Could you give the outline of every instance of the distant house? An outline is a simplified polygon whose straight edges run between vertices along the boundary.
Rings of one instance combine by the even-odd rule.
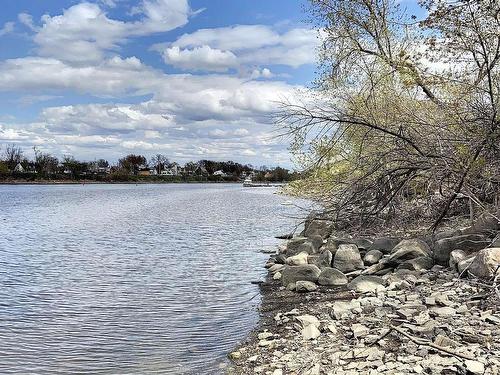
[[[24,167],[19,163],[15,166],[14,171],[15,172],[20,173],[24,173],[25,171]]]
[[[160,173],[160,175],[165,176],[178,176],[180,173],[180,166],[176,163],[172,163],[169,167],[165,166],[165,167]]]
[[[147,166],[140,166],[138,169],[137,175],[140,176],[148,176],[157,175],[157,172],[155,168],[150,168]]]
[[[228,175],[224,172],[221,170],[217,170],[217,171],[213,173],[213,176],[223,177],[227,177]]]

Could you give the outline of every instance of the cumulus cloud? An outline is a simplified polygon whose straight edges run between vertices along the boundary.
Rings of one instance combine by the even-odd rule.
[[[30,15],[23,13],[19,15],[19,20],[24,24],[37,32],[33,39],[38,46],[38,53],[42,56],[56,58],[63,61],[82,63],[97,62],[102,60],[107,52],[117,50],[119,46],[129,38],[135,36],[142,36],[171,30],[186,24],[191,11],[187,0],[143,0],[136,9],[136,13],[140,15],[140,20],[126,22],[109,18],[106,13],[98,4],[85,2],[73,6],[64,10],[63,14],[54,16],[45,15],[41,18],[42,26],[38,29],[33,23]]]
[[[190,49],[180,49],[178,46],[174,46],[165,50],[163,54],[163,58],[166,63],[180,68],[186,70],[196,70],[217,71],[221,72],[226,71],[230,68],[238,65],[237,57],[231,52],[212,48],[206,45],[192,48]]]
[[[6,22],[0,30],[0,37],[13,32],[14,28],[14,22]]]
[[[318,45],[317,32],[313,30],[302,28],[296,28],[280,34],[270,26],[262,25],[238,25],[238,26],[198,30],[190,34],[185,34],[180,37],[169,46],[157,45],[156,49],[164,48],[162,52],[165,63],[187,70],[224,71],[229,68],[245,65],[264,65],[277,64],[295,67],[315,62],[315,49]]]

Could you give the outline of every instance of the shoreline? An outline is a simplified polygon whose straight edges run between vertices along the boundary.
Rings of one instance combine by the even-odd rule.
[[[236,181],[222,181],[218,182],[212,181],[96,181],[92,180],[78,181],[66,180],[56,181],[45,180],[41,181],[0,181],[0,185],[120,185],[118,184],[127,185],[138,185],[155,184],[159,185],[168,184],[234,184],[242,184],[242,182]]]
[[[487,281],[480,283],[475,279],[461,278],[457,271],[444,265],[434,264],[418,269],[392,269],[380,276],[367,276],[377,283],[352,284],[368,267],[350,274],[345,284],[336,286],[318,285],[300,293],[281,284],[286,265],[282,263],[295,238],[269,258],[266,268],[270,271],[259,287],[261,295],[258,324],[242,342],[229,354],[230,364],[225,373],[236,375],[259,374],[281,375],[286,374],[309,375],[332,374],[453,374],[500,374],[500,298],[486,288]],[[357,243],[365,256],[369,247],[364,238],[338,241]],[[331,237],[327,236],[319,247],[331,246]],[[304,242],[316,238],[304,231]],[[317,261],[318,253],[308,255]]]

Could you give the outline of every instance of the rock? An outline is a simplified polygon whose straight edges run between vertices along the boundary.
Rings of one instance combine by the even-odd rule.
[[[470,265],[468,269],[468,272],[477,277],[487,279],[493,277],[495,273],[500,265],[500,246],[495,248],[489,248],[481,250],[478,252],[475,258]]]
[[[262,332],[258,334],[258,338],[259,340],[263,340],[273,337],[273,334],[267,331],[263,331],[265,332]]]
[[[320,364],[315,364],[315,365],[305,372],[304,375],[320,375],[320,372],[321,368]]]
[[[241,358],[241,352],[237,351],[236,351],[234,352],[233,352],[229,354],[229,358],[232,360],[237,360]]]
[[[275,261],[276,264],[285,264],[286,256],[284,254],[280,254],[276,256]]]
[[[385,254],[389,254],[398,243],[400,243],[401,239],[395,238],[384,237],[380,237],[380,238],[375,239],[368,250],[378,250]]]
[[[281,264],[277,264],[273,265],[273,266],[269,268],[269,272],[273,273],[273,274],[282,270],[285,268],[285,265]]]
[[[476,256],[475,255],[471,255],[458,263],[457,267],[458,269],[458,273],[461,274],[470,266],[475,259]]]
[[[444,347],[458,347],[459,345],[460,344],[456,341],[451,339],[446,336],[439,334],[434,341],[434,344]]]
[[[355,291],[359,293],[363,293],[374,292],[385,290],[385,280],[381,277],[365,275],[360,275],[354,279],[348,284],[348,288]]]
[[[467,234],[463,235],[447,238],[436,241],[434,248],[434,259],[437,264],[448,265],[451,252],[456,249],[462,249],[469,252],[480,250],[488,246],[490,242],[484,235],[478,234]]]
[[[340,271],[334,268],[323,268],[319,277],[318,282],[320,285],[329,286],[336,286],[347,285],[348,281],[347,277]]]
[[[310,292],[314,291],[318,289],[318,287],[315,283],[308,281],[304,281],[300,280],[295,283],[295,290],[298,292]]]
[[[333,257],[331,252],[328,250],[324,250],[319,256],[317,260],[313,263],[321,269],[327,267],[331,267]]]
[[[296,315],[296,320],[297,320],[301,323],[302,327],[303,328],[308,327],[306,326],[312,325],[316,326],[318,328],[320,327],[320,323],[319,319],[312,315],[306,314],[305,315],[297,316]]]
[[[298,281],[310,281],[316,283],[321,273],[320,269],[314,265],[306,264],[308,265],[292,266],[287,266],[281,271],[282,275],[282,285],[287,286],[291,283],[295,283]]]
[[[356,245],[342,244],[344,245],[340,245],[335,255],[333,262],[333,267],[345,273],[346,272],[354,271],[358,269],[362,269],[364,266],[361,256],[358,249]]]
[[[323,245],[323,239],[320,235],[316,234],[315,234],[308,237],[309,243],[310,241],[313,245],[315,249],[315,251],[318,251]]]
[[[280,273],[279,271],[275,273],[273,277],[274,280],[280,280],[282,276],[281,271]]]
[[[468,254],[463,250],[459,249],[455,250],[453,250],[450,254],[449,262],[448,264],[450,268],[454,270],[458,270],[458,264],[462,261],[467,258]]]
[[[292,239],[288,241],[286,247],[287,251],[289,251],[296,250],[300,245],[309,240],[307,237],[293,237]]]
[[[273,371],[272,375],[283,375],[283,370],[281,369],[277,369]]]
[[[350,300],[352,301],[335,301],[332,306],[332,311],[331,315],[336,319],[338,320],[342,318],[343,316],[348,315],[350,314],[352,310],[356,309],[361,308],[361,305],[359,301],[355,300]]]
[[[324,239],[328,238],[331,234],[333,230],[333,223],[330,221],[315,217],[314,213],[310,218],[306,219],[304,226],[305,230],[301,234],[306,237],[310,237],[314,235],[319,235]]]
[[[435,315],[442,317],[450,317],[455,315],[456,314],[456,310],[450,307],[441,307],[437,308],[432,308],[430,311]]]
[[[357,323],[351,326],[351,329],[353,333],[355,338],[357,338],[365,336],[370,332],[369,328],[361,324]]]
[[[295,248],[289,249],[287,249],[286,256],[290,257],[293,256],[297,255],[301,253],[313,254],[317,251],[316,250],[313,244],[309,241],[305,241],[299,245]]]
[[[345,243],[348,243],[356,245],[358,249],[366,250],[370,248],[372,246],[373,242],[371,239],[363,238],[355,238]]]
[[[493,248],[500,247],[500,234],[498,234],[494,239],[490,245],[488,246],[491,248]]]
[[[406,269],[416,271],[428,270],[432,268],[434,264],[434,262],[432,258],[427,256],[422,256],[420,257],[405,261],[398,266],[399,269]]]
[[[313,340],[320,336],[321,332],[319,330],[316,326],[311,324],[311,325],[308,326],[302,329],[301,334],[302,332],[302,337],[306,340]]]
[[[301,265],[308,264],[308,253],[306,252],[302,252],[298,254],[287,258],[286,259],[285,263],[288,265],[295,266]]]
[[[371,250],[367,252],[364,258],[364,264],[370,266],[375,264],[378,263],[381,258],[382,258],[383,254],[380,250]]]
[[[478,361],[472,360],[466,360],[465,363],[465,365],[468,371],[473,374],[482,374],[486,371],[485,370],[484,364]]]
[[[424,241],[417,239],[412,239],[408,240],[404,240],[394,247],[394,248],[391,252],[389,259],[389,262],[400,263],[413,259],[424,256],[425,257],[432,257],[432,253],[430,248]]]

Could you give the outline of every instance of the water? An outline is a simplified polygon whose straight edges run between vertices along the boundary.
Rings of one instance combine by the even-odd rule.
[[[291,231],[295,220],[288,218],[293,209],[280,203],[287,199],[273,193],[273,189],[244,189],[239,185],[181,185],[138,185],[0,186],[0,374],[221,374],[226,354],[252,329],[258,318],[259,291],[250,281],[261,279],[265,272],[262,267],[267,257],[260,250],[278,245],[273,235]]]

